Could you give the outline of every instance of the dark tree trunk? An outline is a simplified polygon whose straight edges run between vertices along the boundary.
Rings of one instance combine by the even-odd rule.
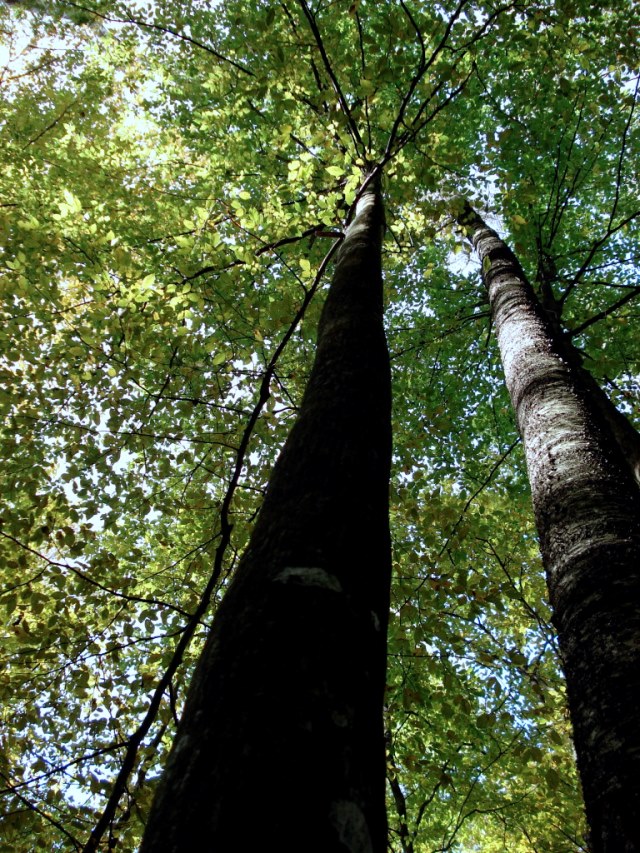
[[[535,515],[564,666],[578,762],[594,853],[638,853],[640,849],[640,728],[638,713],[640,686],[640,492],[614,434],[581,370],[572,365],[513,253],[468,205],[459,217],[480,257],[508,387],[525,449]]]
[[[317,353],[298,419],[275,466],[251,540],[221,606],[191,684],[183,717],[153,806],[141,850],[170,852],[276,850],[280,853],[382,853],[386,850],[385,761],[382,718],[390,576],[390,541],[388,523],[388,486],[391,450],[389,361],[382,321],[381,245],[384,223],[379,187],[370,184],[343,242],[318,329]]]

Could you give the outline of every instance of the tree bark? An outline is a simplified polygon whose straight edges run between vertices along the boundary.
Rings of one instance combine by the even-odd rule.
[[[544,257],[538,260],[539,271],[537,280],[540,284],[541,297],[539,301],[546,314],[563,359],[580,374],[580,379],[594,405],[598,407],[601,416],[607,423],[636,481],[640,486],[640,435],[628,418],[614,405],[608,395],[596,380],[588,369],[584,367],[582,354],[573,344],[569,333],[562,328],[562,305],[553,293],[553,281],[555,273],[555,266],[550,271]]]
[[[508,387],[525,450],[535,516],[564,667],[577,758],[594,853],[637,853],[640,849],[640,730],[637,710],[640,685],[640,492],[611,428],[581,371],[572,365],[513,252],[468,204],[459,217],[480,257]]]
[[[389,359],[382,322],[381,242],[385,223],[378,179],[365,190],[343,243],[319,324],[316,357],[298,419],[275,466],[252,537],[219,610],[190,687],[182,720],[153,806],[141,849],[142,853],[273,849],[283,853],[383,853],[386,849],[385,754],[382,718],[391,563],[388,518],[388,487],[391,451]]]

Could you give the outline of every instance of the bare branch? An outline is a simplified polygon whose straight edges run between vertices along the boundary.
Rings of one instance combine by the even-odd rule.
[[[366,148],[360,134],[357,126],[327,54],[315,17],[310,10],[305,0],[297,0],[308,22],[314,37],[324,65],[338,99],[341,108],[347,120],[349,130],[355,146],[364,158],[366,158]]]
[[[67,0],[68,5],[94,15],[102,20],[112,23],[132,24],[145,29],[157,31],[164,34],[170,35],[203,50],[221,61],[231,65],[244,74],[253,77],[257,76],[250,69],[238,62],[222,54],[209,45],[164,25],[150,23],[130,16],[126,18],[116,18],[100,13],[95,9],[84,6],[71,0]]]
[[[39,808],[29,800],[21,793],[17,789],[10,781],[4,773],[0,773],[6,784],[8,789],[31,811],[43,818],[68,838],[76,850],[81,850],[81,842],[70,833],[64,825],[50,815]]]
[[[609,316],[639,295],[640,295],[640,285],[632,289],[622,297],[611,305],[586,320],[578,326],[568,332],[569,337],[573,338],[579,335],[592,325]]]

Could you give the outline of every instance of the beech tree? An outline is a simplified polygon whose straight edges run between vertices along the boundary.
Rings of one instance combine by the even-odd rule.
[[[276,464],[246,552],[221,605],[192,682],[178,734],[149,821],[142,850],[176,850],[206,842],[211,848],[274,843],[282,850],[385,850],[387,845],[384,794],[385,765],[382,711],[386,665],[386,634],[391,568],[388,522],[388,488],[391,458],[391,410],[389,365],[382,320],[381,240],[385,224],[378,175],[372,174],[361,192],[353,221],[347,229],[320,320],[316,356],[296,422]],[[246,801],[255,797],[251,824],[244,823]]]
[[[530,503],[523,449],[504,384],[486,292],[451,211],[451,197],[497,213],[492,225],[514,248],[559,341],[572,342],[571,375],[580,363],[632,421],[637,404],[637,192],[636,188],[638,35],[632,3],[541,2],[369,3],[251,2],[71,2],[2,4],[1,114],[2,342],[0,590],[3,624],[0,839],[11,850],[137,848],[184,708],[187,686],[217,613],[229,624],[236,570],[244,574],[268,508],[271,473],[294,423],[305,424],[304,403],[329,271],[326,252],[339,241],[368,169],[383,171],[388,230],[381,254],[394,403],[390,513],[393,560],[385,705],[389,848],[398,851],[583,851],[588,846],[557,646]],[[346,537],[366,507],[354,502],[341,519]],[[633,468],[633,429],[623,454]],[[362,442],[373,440],[363,417]]]
[[[638,639],[640,628],[636,604],[640,590],[640,494],[629,464],[583,372],[568,362],[562,340],[557,338],[514,254],[472,208],[466,205],[458,219],[468,231],[481,260],[507,384],[523,440],[536,520],[567,682],[575,742],[591,834],[593,851],[635,850],[640,842],[636,818],[639,801],[635,715],[633,697],[638,693]]]

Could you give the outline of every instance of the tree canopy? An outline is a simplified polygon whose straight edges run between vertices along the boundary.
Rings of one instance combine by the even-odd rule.
[[[630,419],[637,415],[640,353],[636,326],[638,294],[638,75],[640,27],[634,0],[536,2],[323,0],[40,3],[36,1],[0,5],[1,63],[0,273],[2,277],[0,602],[3,619],[0,848],[8,850],[81,850],[103,816],[102,849],[137,847],[160,769],[169,749],[194,661],[253,524],[275,458],[296,415],[313,355],[316,325],[333,255],[368,167],[381,165],[389,231],[383,249],[387,327],[394,383],[394,468],[390,500],[394,559],[386,713],[391,851],[581,852],[588,848],[556,642],[548,606],[521,449],[503,380],[480,273],[455,218],[463,197],[471,200],[511,243],[545,306],[599,384]]]

